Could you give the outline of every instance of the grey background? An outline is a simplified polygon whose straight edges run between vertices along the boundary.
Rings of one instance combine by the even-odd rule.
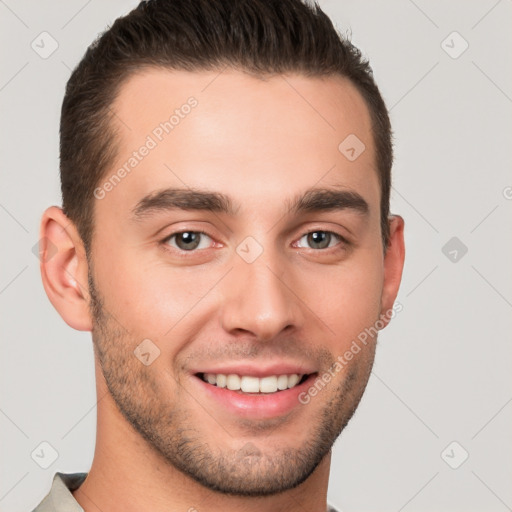
[[[399,299],[404,309],[381,334],[374,372],[357,413],[335,446],[328,499],[342,511],[497,511],[512,510],[512,388],[511,384],[512,272],[512,188],[511,162],[512,102],[511,33],[512,4],[511,0],[454,1],[396,0],[383,2],[326,0],[319,2],[343,32],[349,31],[370,60],[391,113],[396,142],[392,210],[406,219],[407,259]],[[38,242],[39,217],[46,206],[60,203],[58,175],[58,123],[65,84],[72,69],[96,35],[137,2],[129,1],[74,0],[65,2],[0,0],[2,73],[0,77],[1,166],[0,213],[3,246],[0,270],[1,334],[2,338],[0,419],[1,437],[0,510],[7,512],[31,510],[48,492],[54,472],[88,471],[93,457],[96,417],[92,346],[89,333],[75,332],[63,322],[48,301],[40,281],[39,263],[31,248]],[[58,458],[45,470],[30,455],[45,440],[58,451]],[[58,49],[45,60],[32,49],[31,42],[41,44],[43,30],[58,42]],[[46,52],[52,41],[45,39]]]

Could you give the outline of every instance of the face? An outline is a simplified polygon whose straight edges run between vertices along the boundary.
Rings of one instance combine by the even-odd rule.
[[[113,106],[119,147],[116,164],[104,176],[95,192],[95,231],[89,256],[94,348],[110,392],[121,413],[139,435],[170,464],[210,489],[242,495],[266,495],[289,489],[304,481],[324,458],[360,402],[372,366],[376,339],[371,337],[341,369],[333,366],[365,329],[373,326],[395,297],[383,296],[385,269],[379,217],[380,189],[375,163],[369,113],[359,93],[343,78],[275,77],[263,80],[234,71],[194,73],[145,69],[124,84]],[[349,159],[337,146],[352,133],[366,145],[357,159]],[[330,381],[308,393],[327,372]]]

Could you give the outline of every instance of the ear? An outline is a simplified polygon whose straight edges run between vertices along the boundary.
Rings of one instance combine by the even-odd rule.
[[[397,296],[401,280],[405,256],[404,231],[404,219],[396,214],[389,217],[390,234],[389,243],[384,255],[384,277],[381,301],[381,319],[384,323],[384,328],[390,322],[390,316],[389,312],[393,310],[393,305]]]
[[[53,206],[44,211],[41,222],[39,247],[40,265],[43,284],[47,295],[53,305],[67,324],[77,330],[88,331],[92,330],[92,320],[89,308],[88,275],[88,266],[84,246],[75,226],[63,212],[61,208]]]

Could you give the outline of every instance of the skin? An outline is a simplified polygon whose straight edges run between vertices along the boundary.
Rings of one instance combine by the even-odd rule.
[[[309,78],[300,75],[278,76],[262,80],[231,69],[223,72],[187,72],[147,69],[134,75],[124,84],[112,108],[116,114],[119,146],[118,159],[106,176],[110,177],[169,115],[192,95],[199,103],[124,179],[95,204],[95,229],[89,259],[75,227],[58,207],[51,207],[42,215],[41,238],[57,247],[56,255],[41,263],[43,283],[51,301],[66,322],[75,329],[93,331],[98,404],[96,448],[90,474],[74,496],[86,512],[197,510],[297,510],[325,511],[332,444],[351,417],[365,389],[373,361],[376,342],[374,337],[310,402],[275,417],[248,417],[227,410],[203,391],[192,371],[202,366],[249,363],[264,366],[277,361],[297,363],[322,375],[362,332],[392,308],[399,287],[404,259],[403,218],[390,217],[391,240],[384,253],[380,228],[380,188],[375,164],[369,110],[353,85],[341,77]],[[238,207],[233,214],[178,209],[157,211],[134,220],[132,211],[144,196],[169,187],[206,189],[229,195]],[[285,203],[312,186],[357,192],[369,204],[367,215],[351,209],[293,214],[286,213]],[[352,163],[337,148],[348,134],[356,134],[367,149]],[[187,252],[177,238],[166,240],[173,232],[206,230],[200,248]],[[134,356],[134,349],[146,338],[160,349],[160,355],[147,367]],[[248,264],[235,250],[250,235],[264,250],[254,262]],[[318,248],[304,235],[318,231],[338,233],[348,241],[333,236],[327,249]]]

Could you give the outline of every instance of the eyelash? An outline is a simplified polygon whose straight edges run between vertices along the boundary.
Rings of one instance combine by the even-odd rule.
[[[169,241],[176,236],[185,233],[193,233],[203,235],[205,235],[214,241],[212,236],[207,233],[207,232],[199,230],[179,230],[181,231],[174,232],[164,238],[160,243],[165,246],[165,250],[170,250],[177,253],[181,257],[185,258],[192,257],[197,254],[197,252],[206,249],[195,249],[187,251],[174,247],[169,248]],[[321,249],[317,249],[309,248],[310,250],[315,252],[330,253],[345,249],[352,244],[345,238],[345,237],[333,231],[319,229],[315,229],[304,233],[298,238],[299,242],[303,237],[313,233],[320,232],[333,235],[338,239],[339,243],[334,246]]]

